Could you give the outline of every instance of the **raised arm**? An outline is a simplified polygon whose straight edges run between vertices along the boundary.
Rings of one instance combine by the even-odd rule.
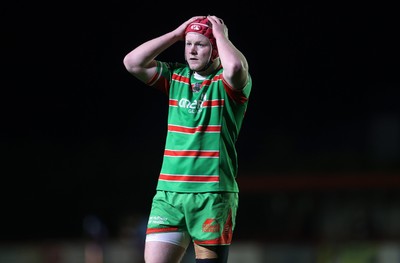
[[[140,45],[128,53],[123,59],[123,63],[127,71],[143,82],[148,82],[154,75],[156,71],[156,63],[155,58],[165,50],[172,45],[177,42],[184,39],[184,33],[187,25],[196,19],[203,16],[197,16],[191,18],[183,23],[176,29],[165,34],[150,40]]]
[[[246,85],[248,76],[248,70],[249,70],[247,61],[244,55],[234,45],[229,39],[227,26],[224,24],[223,20],[215,16],[208,16],[209,21],[212,23],[213,33],[214,37],[215,37],[221,63],[224,69],[223,74],[225,80],[231,85],[233,89],[242,89]]]

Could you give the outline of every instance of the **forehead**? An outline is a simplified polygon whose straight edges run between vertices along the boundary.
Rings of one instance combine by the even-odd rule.
[[[201,41],[204,42],[204,41],[209,42],[209,39],[205,36],[199,33],[193,32],[188,32],[185,39],[186,41],[195,42]]]

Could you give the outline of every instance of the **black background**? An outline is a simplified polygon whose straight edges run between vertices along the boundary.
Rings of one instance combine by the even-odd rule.
[[[238,143],[240,177],[314,173],[324,176],[333,173],[397,173],[399,169],[400,145],[398,60],[399,56],[397,15],[393,6],[370,4],[355,5],[261,3],[233,2],[199,6],[196,2],[168,3],[114,1],[106,3],[38,2],[8,4],[2,8],[2,41],[1,136],[1,240],[17,240],[80,237],[82,233],[82,220],[86,215],[95,214],[104,219],[112,232],[121,217],[131,212],[147,214],[161,163],[166,127],[167,102],[162,95],[146,86],[127,73],[122,63],[124,55],[142,42],[172,30],[191,16],[212,14],[221,17],[228,26],[230,39],[247,56],[254,85],[246,118]],[[161,55],[161,59],[169,61],[183,61],[183,46],[178,43]]]

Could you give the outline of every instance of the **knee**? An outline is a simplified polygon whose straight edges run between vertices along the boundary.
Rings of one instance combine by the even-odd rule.
[[[228,258],[229,250],[229,246],[200,246],[195,244],[196,263],[226,263]]]

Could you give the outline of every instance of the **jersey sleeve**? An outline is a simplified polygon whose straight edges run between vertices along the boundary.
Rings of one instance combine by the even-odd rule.
[[[156,72],[152,78],[146,84],[153,87],[162,92],[166,94],[169,94],[170,87],[170,83],[172,78],[173,71],[177,68],[182,67],[182,64],[175,62],[168,62],[156,61],[157,63],[157,67]]]
[[[228,84],[224,78],[222,78],[223,83],[225,90],[230,98],[237,103],[242,104],[244,104],[248,99],[249,98],[252,86],[252,79],[250,74],[249,73],[247,82],[244,88],[240,90],[236,90],[232,89],[230,85]]]

